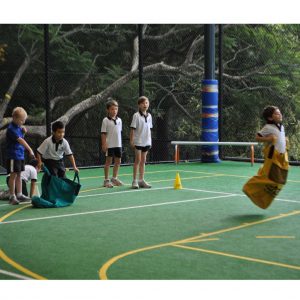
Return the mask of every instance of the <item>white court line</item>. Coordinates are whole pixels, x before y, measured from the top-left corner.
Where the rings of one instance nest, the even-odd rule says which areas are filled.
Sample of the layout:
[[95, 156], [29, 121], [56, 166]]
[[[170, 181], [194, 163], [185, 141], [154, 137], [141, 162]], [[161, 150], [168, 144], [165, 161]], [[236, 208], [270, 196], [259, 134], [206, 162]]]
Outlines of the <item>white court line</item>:
[[223, 194], [226, 195], [240, 195], [238, 194], [229, 193], [225, 192], [221, 192], [206, 190], [199, 189], [185, 188], [181, 188], [184, 190], [195, 191], [209, 193]]
[[[231, 193], [222, 192], [212, 191], [199, 189], [183, 188], [183, 190], [187, 190], [203, 192], [210, 193], [224, 194], [228, 194], [236, 196], [247, 197], [245, 194], [239, 194], [233, 193], [229, 194]], [[279, 198], [275, 198], [275, 201], [290, 202], [295, 203], [299, 203], [300, 205], [300, 201], [287, 199]]]
[[61, 215], [57, 215], [46, 217], [34, 218], [28, 219], [14, 220], [10, 221], [0, 222], [0, 226], [1, 225], [12, 223], [16, 223], [32, 221], [41, 220], [52, 219], [56, 218], [69, 217], [75, 216], [92, 214], [110, 212], [121, 211], [126, 210], [137, 209], [141, 208], [154, 207], [184, 203], [200, 201], [206, 200], [223, 198], [235, 196], [230, 194], [231, 195], [218, 196], [212, 197], [200, 198], [184, 200], [168, 202], [152, 204], [136, 206], [124, 207], [118, 208], [93, 211], [78, 213], [69, 214]]
[[127, 193], [138, 192], [150, 191], [157, 190], [167, 189], [171, 189], [174, 187], [161, 187], [161, 188], [139, 189], [134, 189], [119, 191], [115, 192], [111, 192], [95, 194], [84, 195], [80, 195], [76, 198], [83, 198], [97, 196], [101, 196], [110, 195]]
[[20, 279], [28, 280], [32, 280], [34, 278], [32, 278], [25, 276], [15, 273], [0, 269], [0, 273], [5, 275], [9, 275], [8, 276]]

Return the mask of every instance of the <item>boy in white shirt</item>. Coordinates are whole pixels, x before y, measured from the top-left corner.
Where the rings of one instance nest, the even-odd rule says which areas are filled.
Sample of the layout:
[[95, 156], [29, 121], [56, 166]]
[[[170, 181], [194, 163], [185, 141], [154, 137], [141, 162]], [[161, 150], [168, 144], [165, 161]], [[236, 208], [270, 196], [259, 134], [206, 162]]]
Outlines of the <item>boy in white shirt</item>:
[[[112, 188], [115, 186], [120, 186], [124, 185], [123, 182], [118, 179], [118, 173], [121, 162], [122, 150], [122, 139], [121, 135], [122, 131], [122, 120], [118, 116], [118, 105], [117, 101], [113, 100], [109, 100], [106, 104], [107, 113], [107, 117], [103, 118], [101, 129], [101, 140], [102, 150], [106, 155], [106, 159], [104, 169], [104, 181], [103, 186], [108, 188]], [[111, 163], [114, 157], [113, 177], [109, 180], [109, 171]]]
[[38, 170], [40, 171], [43, 162], [52, 175], [57, 176], [61, 178], [65, 178], [65, 173], [66, 171], [63, 159], [65, 154], [69, 159], [75, 172], [78, 174], [79, 170], [76, 165], [74, 157], [69, 145], [68, 141], [64, 138], [65, 132], [65, 126], [61, 121], [57, 121], [52, 124], [52, 135], [44, 140], [37, 150]]
[[284, 127], [282, 124], [282, 115], [278, 107], [274, 106], [266, 106], [263, 112], [263, 118], [265, 119], [266, 123], [262, 129], [256, 134], [256, 141], [265, 143], [264, 152], [264, 164], [259, 170], [257, 175], [249, 179], [246, 183], [243, 188], [244, 193], [251, 199], [253, 203], [263, 209], [267, 209], [286, 183], [289, 168], [288, 153], [287, 151], [288, 147], [288, 141], [285, 135]]
[[[135, 160], [133, 168], [133, 178], [132, 187], [133, 189], [144, 188], [151, 188], [151, 185], [147, 183], [144, 179], [145, 168], [146, 158], [148, 152], [151, 147], [152, 143], [151, 135], [152, 123], [152, 118], [151, 114], [147, 112], [149, 105], [149, 101], [147, 97], [141, 96], [138, 100], [138, 107], [139, 111], [134, 114], [131, 125], [130, 138], [130, 144], [135, 151]], [[137, 173], [139, 169], [139, 179], [137, 182]]]

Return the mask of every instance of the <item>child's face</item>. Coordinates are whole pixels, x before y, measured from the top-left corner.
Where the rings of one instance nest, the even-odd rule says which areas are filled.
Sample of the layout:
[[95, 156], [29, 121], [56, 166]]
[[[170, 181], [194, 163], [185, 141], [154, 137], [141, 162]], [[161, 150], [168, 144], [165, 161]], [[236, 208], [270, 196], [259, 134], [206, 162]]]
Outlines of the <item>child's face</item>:
[[110, 106], [107, 110], [109, 117], [114, 118], [117, 116], [118, 112], [118, 106], [112, 105], [114, 106]]
[[27, 118], [27, 116], [25, 115], [21, 115], [13, 117], [13, 122], [19, 126], [23, 126], [21, 125], [25, 124], [25, 122]]
[[63, 139], [65, 134], [65, 128], [61, 128], [63, 129], [58, 129], [54, 132], [53, 133], [54, 139], [57, 141], [59, 141]]
[[279, 109], [277, 109], [273, 112], [272, 116], [272, 120], [276, 123], [281, 123], [282, 121], [282, 115]]
[[144, 112], [148, 110], [149, 106], [149, 102], [150, 101], [146, 100], [144, 101], [138, 105], [140, 110]]

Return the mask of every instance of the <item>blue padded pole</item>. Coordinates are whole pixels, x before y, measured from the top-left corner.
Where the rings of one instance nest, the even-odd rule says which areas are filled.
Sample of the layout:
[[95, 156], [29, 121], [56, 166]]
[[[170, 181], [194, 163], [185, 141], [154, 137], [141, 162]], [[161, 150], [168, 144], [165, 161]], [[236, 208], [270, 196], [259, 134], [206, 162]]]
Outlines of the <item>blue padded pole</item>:
[[[218, 130], [218, 81], [213, 79], [204, 79], [202, 82], [202, 130], [201, 141], [208, 141], [215, 142], [219, 141]], [[219, 162], [219, 149], [217, 145], [210, 146], [202, 146], [202, 162]]]

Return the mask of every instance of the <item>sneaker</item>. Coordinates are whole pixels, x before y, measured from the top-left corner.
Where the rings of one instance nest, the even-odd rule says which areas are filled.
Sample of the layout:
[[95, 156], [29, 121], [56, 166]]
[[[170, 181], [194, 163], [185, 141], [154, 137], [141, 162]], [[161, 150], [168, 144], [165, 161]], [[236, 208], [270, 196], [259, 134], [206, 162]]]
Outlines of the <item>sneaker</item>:
[[139, 189], [139, 185], [137, 181], [138, 180], [133, 180], [132, 185], [132, 189]]
[[143, 180], [139, 180], [138, 184], [140, 188], [151, 188], [152, 186], [145, 181]]
[[109, 179], [105, 179], [103, 185], [103, 187], [112, 188], [113, 188], [113, 185]]
[[125, 184], [117, 178], [111, 178], [111, 183], [115, 186], [122, 186]]
[[20, 203], [17, 199], [15, 195], [11, 196], [9, 198], [9, 204], [14, 205], [18, 205]]
[[31, 198], [22, 194], [21, 196], [17, 197], [17, 199], [20, 203], [21, 202], [31, 201]]

